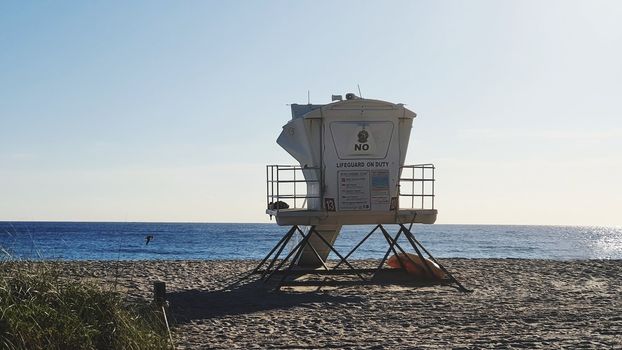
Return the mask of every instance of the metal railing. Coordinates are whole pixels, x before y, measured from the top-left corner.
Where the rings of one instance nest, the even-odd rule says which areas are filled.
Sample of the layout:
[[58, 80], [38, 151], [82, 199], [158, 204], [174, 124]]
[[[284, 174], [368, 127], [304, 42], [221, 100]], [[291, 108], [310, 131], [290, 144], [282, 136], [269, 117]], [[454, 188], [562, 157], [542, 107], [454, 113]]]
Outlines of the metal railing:
[[418, 164], [416, 165], [405, 165], [401, 167], [401, 175], [399, 181], [399, 199], [400, 208], [419, 209], [434, 209], [434, 202], [435, 196], [434, 192], [435, 174], [435, 166], [432, 164]]
[[[319, 170], [319, 167], [302, 167], [298, 165], [266, 165], [266, 208], [276, 210], [288, 208], [301, 209], [308, 209], [308, 199], [320, 199], [320, 195], [309, 195], [306, 188], [309, 183], [319, 183], [319, 180], [307, 180], [304, 176], [303, 171], [310, 170]], [[399, 208], [406, 209], [434, 209], [435, 192], [435, 166], [431, 164], [418, 164], [416, 165], [405, 165], [401, 167], [401, 174], [398, 187]]]
[[307, 208], [308, 199], [321, 197], [307, 194], [307, 183], [319, 183], [319, 180], [306, 180], [302, 171], [311, 170], [319, 170], [319, 167], [302, 167], [298, 165], [266, 165], [266, 172], [267, 186], [266, 191], [267, 195], [266, 202], [267, 209], [285, 209], [283, 203], [287, 204], [287, 208]]

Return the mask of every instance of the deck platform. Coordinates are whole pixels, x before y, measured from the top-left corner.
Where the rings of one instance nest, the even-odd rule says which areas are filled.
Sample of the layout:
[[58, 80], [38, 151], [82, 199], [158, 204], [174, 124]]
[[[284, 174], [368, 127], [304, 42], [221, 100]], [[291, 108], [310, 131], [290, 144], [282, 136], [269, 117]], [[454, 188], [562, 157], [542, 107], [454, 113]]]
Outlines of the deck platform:
[[360, 211], [340, 212], [318, 211], [303, 209], [267, 209], [266, 213], [276, 218], [277, 224], [281, 226], [302, 225], [306, 226], [327, 225], [338, 225], [346, 222], [351, 225], [380, 224], [401, 224], [410, 223], [433, 224], [436, 220], [438, 211], [435, 209], [402, 209], [394, 211], [380, 212]]

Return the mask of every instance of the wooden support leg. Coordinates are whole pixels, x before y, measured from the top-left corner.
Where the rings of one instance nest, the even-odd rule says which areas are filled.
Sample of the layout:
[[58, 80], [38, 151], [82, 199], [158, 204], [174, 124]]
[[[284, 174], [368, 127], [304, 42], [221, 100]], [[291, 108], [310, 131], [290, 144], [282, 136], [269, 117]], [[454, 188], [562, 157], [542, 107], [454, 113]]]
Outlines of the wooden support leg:
[[283, 265], [292, 257], [292, 255], [296, 254], [296, 259], [295, 257], [294, 262], [297, 258], [297, 257], [302, 250], [302, 247], [305, 242], [303, 238], [289, 253], [277, 266], [264, 280], [265, 281], [266, 281], [270, 280], [273, 275], [280, 270]]
[[[472, 291], [463, 286], [445, 267], [436, 260], [414, 236], [408, 229], [405, 233], [410, 240], [412, 240], [411, 243], [414, 243], [420, 247], [430, 258], [433, 262], [437, 264], [446, 275], [449, 276], [450, 280], [455, 283], [460, 291], [470, 293]], [[400, 224], [400, 226], [404, 226]]]
[[[394, 244], [394, 246], [398, 248], [403, 255], [414, 265], [416, 266], [417, 265], [412, 259], [405, 251], [397, 242], [397, 240], [393, 240], [383, 227], [381, 227], [381, 229], [387, 238], [387, 239], [391, 239]], [[400, 232], [403, 232], [406, 228], [402, 226], [404, 225], [400, 225], [401, 227]], [[398, 255], [398, 261], [401, 265], [401, 262]]]
[[[262, 274], [260, 278], [263, 279], [270, 270], [274, 265], [278, 259], [278, 258], [293, 236], [294, 233], [297, 227], [298, 226], [294, 225], [283, 238], [280, 243], [280, 246], [277, 253], [276, 253], [274, 257], [266, 269]], [[272, 251], [268, 256], [270, 256], [272, 253], [276, 248], [276, 246], [274, 247]]]
[[[305, 245], [308, 241], [311, 235], [314, 230], [315, 226], [311, 226], [309, 232], [306, 236], [303, 234], [304, 238], [299, 243], [296, 247], [288, 256], [288, 258], [295, 252], [294, 256], [285, 272], [282, 277], [277, 288], [278, 289], [289, 275], [294, 266], [296, 262], [299, 258], [302, 253], [303, 249]], [[283, 266], [281, 265], [288, 259], [286, 258], [279, 266]], [[275, 272], [279, 269], [278, 267], [274, 272]]]
[[[401, 228], [396, 235], [395, 238], [391, 238], [387, 231], [380, 225], [379, 226], [383, 234], [383, 236], [389, 245], [389, 247], [383, 258], [378, 266], [378, 267], [375, 274], [374, 275], [379, 272], [382, 268], [390, 253], [393, 252], [394, 255], [398, 255], [397, 254], [394, 247], [394, 242], [398, 242], [397, 241], [402, 233], [402, 232]], [[404, 267], [400, 259], [398, 259], [398, 261], [401, 267], [404, 268]]]
[[[284, 246], [287, 244], [293, 233], [293, 232], [297, 226], [295, 224], [279, 241], [257, 266], [255, 268], [252, 272], [252, 274], [257, 273], [260, 269], [267, 261], [274, 252], [283, 245]], [[282, 249], [279, 249], [279, 252], [275, 257], [279, 256]]]
[[421, 252], [418, 248], [414, 241], [412, 240], [412, 236], [414, 236], [411, 231], [409, 227], [409, 229], [403, 228], [405, 234], [404, 234], [410, 244], [415, 251], [422, 262], [428, 275], [431, 279], [435, 279], [437, 278], [435, 274], [433, 273], [432, 268]]

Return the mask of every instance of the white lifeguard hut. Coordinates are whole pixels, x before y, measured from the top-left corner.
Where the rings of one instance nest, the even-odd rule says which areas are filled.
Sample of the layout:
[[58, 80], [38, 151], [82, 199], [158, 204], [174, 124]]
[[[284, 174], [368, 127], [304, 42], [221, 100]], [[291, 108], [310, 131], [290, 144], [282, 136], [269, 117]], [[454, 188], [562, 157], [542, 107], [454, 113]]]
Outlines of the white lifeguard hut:
[[[434, 166], [430, 164], [404, 165], [415, 113], [401, 104], [361, 98], [349, 92], [344, 100], [339, 96], [332, 95], [333, 102], [325, 105], [309, 104], [291, 104], [292, 119], [284, 127], [276, 142], [300, 163], [296, 165], [268, 165], [266, 169], [267, 183], [267, 214], [275, 218], [278, 225], [292, 227], [255, 269], [266, 281], [276, 274], [283, 273], [282, 284], [288, 275], [307, 273], [333, 274], [352, 273], [367, 281], [373, 280], [391, 252], [399, 256], [400, 266], [407, 259], [413, 261], [399, 243], [400, 236], [405, 237], [432, 275], [428, 260], [445, 272], [448, 280], [465, 290], [442, 265], [435, 260], [415, 238], [411, 231], [413, 223], [433, 224], [438, 216], [434, 205]], [[374, 233], [380, 231], [388, 243], [387, 252], [377, 269], [356, 269], [346, 259]], [[359, 225], [364, 224], [376, 225], [345, 257], [337, 251], [333, 246], [343, 225]], [[278, 259], [289, 242], [296, 235], [303, 237], [285, 258]], [[328, 267], [327, 259], [331, 251], [341, 259], [336, 265]], [[392, 236], [383, 225], [398, 225], [399, 231]], [[342, 264], [348, 265], [349, 270], [338, 270]], [[372, 278], [364, 278], [365, 273], [372, 273]], [[271, 262], [262, 270], [271, 257]], [[423, 252], [430, 258], [424, 259]]]

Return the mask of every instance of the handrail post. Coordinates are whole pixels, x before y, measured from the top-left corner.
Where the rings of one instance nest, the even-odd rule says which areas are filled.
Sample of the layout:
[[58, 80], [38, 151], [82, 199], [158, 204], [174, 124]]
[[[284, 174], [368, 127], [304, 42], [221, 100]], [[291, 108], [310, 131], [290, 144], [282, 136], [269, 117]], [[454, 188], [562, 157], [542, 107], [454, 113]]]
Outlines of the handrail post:
[[294, 179], [293, 185], [293, 189], [294, 199], [293, 197], [294, 203], [294, 208], [297, 208], [296, 188], [297, 187], [296, 178], [296, 173], [297, 169], [298, 168], [294, 167], [293, 172], [293, 181]]
[[415, 189], [415, 169], [414, 165], [411, 169], [412, 182], [411, 185], [411, 208], [414, 208]]
[[432, 208], [430, 209], [434, 209], [435, 205], [434, 200], [435, 202], [435, 192], [434, 188], [435, 184], [435, 168], [432, 164]]
[[269, 192], [270, 187], [269, 176], [269, 165], [267, 165], [266, 168], [266, 208], [269, 209], [270, 195], [270, 190]]
[[272, 166], [271, 169], [271, 200], [274, 204], [275, 203], [274, 196], [274, 171], [275, 167], [279, 167], [277, 166]]
[[277, 165], [276, 178], [276, 182], [277, 196], [275, 204], [276, 204], [276, 207], [277, 213], [280, 209], [280, 189], [279, 176], [280, 170], [278, 166]]
[[421, 209], [424, 209], [425, 202], [425, 178], [426, 180], [425, 173], [425, 165], [421, 167], [422, 172], [421, 191]]

